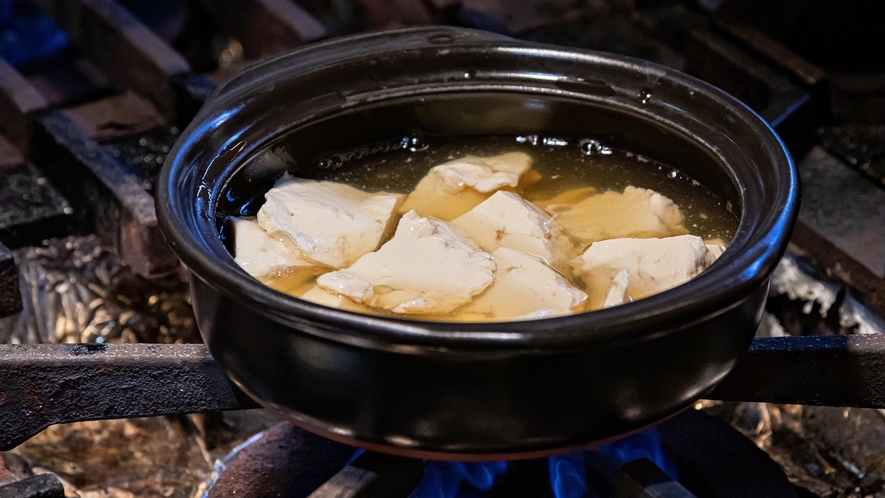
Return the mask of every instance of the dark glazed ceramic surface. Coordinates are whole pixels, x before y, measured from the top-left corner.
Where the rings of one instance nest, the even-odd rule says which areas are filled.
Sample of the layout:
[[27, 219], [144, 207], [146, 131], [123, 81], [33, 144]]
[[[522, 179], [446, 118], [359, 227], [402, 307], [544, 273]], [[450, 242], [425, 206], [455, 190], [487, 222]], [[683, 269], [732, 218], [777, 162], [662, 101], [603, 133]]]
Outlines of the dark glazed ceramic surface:
[[[336, 439], [403, 454], [441, 458], [481, 458], [530, 456], [585, 445], [635, 431], [693, 404], [729, 372], [737, 355], [748, 347], [761, 317], [769, 275], [785, 249], [796, 213], [798, 189], [795, 169], [782, 143], [757, 115], [721, 91], [676, 71], [626, 57], [530, 44], [487, 33], [449, 28], [424, 28], [364, 35], [317, 44], [256, 63], [219, 88], [173, 148], [158, 185], [157, 208], [164, 235], [192, 273], [192, 290], [199, 328], [211, 351], [235, 381], [258, 400], [306, 428]], [[252, 279], [236, 266], [217, 233], [218, 218], [226, 214], [228, 192], [253, 189], [258, 195], [286, 170], [311, 177], [314, 160], [324, 153], [397, 138], [414, 131], [437, 135], [529, 134], [605, 137], [612, 143], [677, 166], [728, 201], [740, 216], [740, 226], [727, 251], [711, 268], [685, 285], [631, 304], [590, 313], [537, 321], [471, 324], [411, 321], [361, 315], [308, 303], [277, 292]]]

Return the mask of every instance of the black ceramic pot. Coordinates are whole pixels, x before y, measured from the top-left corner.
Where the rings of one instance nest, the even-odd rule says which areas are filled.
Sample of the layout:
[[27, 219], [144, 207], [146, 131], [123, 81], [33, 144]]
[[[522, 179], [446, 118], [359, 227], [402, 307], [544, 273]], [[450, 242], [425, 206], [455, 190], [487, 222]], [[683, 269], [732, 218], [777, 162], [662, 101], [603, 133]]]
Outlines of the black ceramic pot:
[[[407, 455], [437, 458], [480, 459], [532, 456], [584, 446], [635, 431], [684, 409], [709, 392], [731, 369], [737, 355], [748, 348], [762, 316], [769, 276], [786, 247], [797, 210], [797, 176], [787, 150], [768, 125], [744, 105], [714, 87], [667, 68], [626, 57], [532, 44], [488, 33], [450, 28], [425, 28], [370, 34], [320, 43], [257, 62], [220, 87], [181, 136], [163, 170], [157, 192], [158, 215], [166, 239], [191, 272], [191, 289], [199, 328], [212, 353], [233, 380], [260, 403], [305, 428], [339, 441]], [[432, 135], [535, 134], [575, 137], [608, 137], [609, 142], [678, 167], [728, 201], [741, 219], [730, 248], [711, 268], [686, 284], [640, 301], [596, 312], [544, 320], [503, 323], [461, 324], [400, 320], [355, 314], [302, 301], [265, 287], [237, 267], [219, 235], [220, 220], [231, 213], [231, 198], [259, 198], [286, 169], [297, 175], [316, 176], [315, 159], [325, 153], [394, 139], [415, 130]]]

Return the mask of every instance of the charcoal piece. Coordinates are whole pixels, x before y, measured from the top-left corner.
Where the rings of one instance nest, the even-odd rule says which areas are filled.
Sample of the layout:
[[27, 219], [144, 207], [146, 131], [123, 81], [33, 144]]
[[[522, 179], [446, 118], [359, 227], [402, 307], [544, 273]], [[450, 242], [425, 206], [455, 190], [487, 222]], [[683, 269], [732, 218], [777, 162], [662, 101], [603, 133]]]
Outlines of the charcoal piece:
[[9, 316], [22, 311], [22, 298], [19, 283], [18, 272], [14, 256], [6, 247], [0, 244], [0, 318]]
[[166, 243], [158, 227], [153, 198], [118, 163], [60, 112], [52, 111], [41, 116], [36, 123], [33, 160], [65, 194], [76, 210], [80, 230], [95, 231], [104, 244], [116, 249], [127, 264], [140, 275], [151, 276], [168, 273], [178, 267], [178, 260]]
[[73, 212], [69, 203], [48, 180], [31, 163], [0, 169], [0, 242], [12, 248], [37, 244], [44, 239], [68, 235], [73, 227]]
[[42, 474], [0, 487], [0, 498], [65, 498], [63, 486], [60, 480], [55, 476], [51, 474]]
[[804, 250], [817, 264], [854, 287], [866, 293], [880, 308], [885, 308], [885, 222], [885, 191], [865, 179], [854, 170], [817, 146], [799, 165], [799, 172], [802, 185], [802, 201], [797, 224], [792, 241]]
[[180, 131], [177, 126], [169, 126], [155, 129], [147, 132], [117, 138], [107, 141], [103, 145], [104, 150], [120, 164], [127, 173], [139, 181], [143, 189], [152, 194], [154, 190], [159, 173], [170, 149], [178, 138]]

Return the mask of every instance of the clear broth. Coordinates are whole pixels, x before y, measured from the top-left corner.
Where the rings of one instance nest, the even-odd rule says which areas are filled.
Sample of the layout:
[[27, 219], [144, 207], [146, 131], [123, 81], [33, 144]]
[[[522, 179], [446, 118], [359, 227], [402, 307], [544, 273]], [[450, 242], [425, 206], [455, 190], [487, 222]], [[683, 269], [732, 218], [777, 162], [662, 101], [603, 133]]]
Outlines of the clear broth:
[[[491, 156], [517, 151], [528, 153], [534, 160], [532, 169], [541, 175], [541, 179], [522, 190], [521, 195], [530, 201], [548, 199], [571, 189], [593, 187], [600, 193], [613, 190], [619, 192], [630, 186], [652, 189], [670, 198], [682, 211], [685, 217], [684, 226], [690, 233], [706, 240], [720, 239], [727, 244], [734, 235], [739, 221], [730, 202], [723, 201], [710, 190], [676, 168], [626, 150], [608, 146], [595, 140], [532, 136], [486, 137], [424, 138], [408, 137], [399, 142], [329, 155], [316, 162], [310, 178], [343, 183], [368, 192], [410, 193], [432, 167], [466, 155]], [[460, 321], [457, 310], [447, 314], [405, 315], [361, 305], [366, 313], [399, 318], [426, 320]], [[241, 204], [235, 211], [242, 215], [254, 214], [263, 201], [262, 193]], [[315, 283], [315, 278], [291, 293], [296, 296], [303, 293]], [[580, 280], [566, 275], [578, 288], [584, 288]], [[221, 231], [223, 238], [228, 239], [225, 223]], [[229, 249], [233, 245], [226, 239]]]

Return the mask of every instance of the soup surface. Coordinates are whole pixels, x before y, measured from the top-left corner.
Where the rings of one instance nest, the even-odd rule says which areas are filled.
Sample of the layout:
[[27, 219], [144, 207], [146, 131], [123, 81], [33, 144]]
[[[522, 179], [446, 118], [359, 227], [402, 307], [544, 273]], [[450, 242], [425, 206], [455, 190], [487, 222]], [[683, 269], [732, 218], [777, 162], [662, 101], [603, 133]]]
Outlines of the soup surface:
[[397, 144], [331, 154], [313, 165], [311, 179], [281, 178], [269, 193], [242, 204], [241, 217], [232, 219], [229, 245], [238, 264], [260, 281], [300, 298], [351, 311], [424, 320], [475, 321], [533, 319], [587, 311], [630, 302], [681, 284], [712, 264], [733, 236], [738, 220], [731, 207], [699, 183], [673, 167], [596, 140], [532, 136], [498, 137], [405, 139]]

